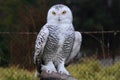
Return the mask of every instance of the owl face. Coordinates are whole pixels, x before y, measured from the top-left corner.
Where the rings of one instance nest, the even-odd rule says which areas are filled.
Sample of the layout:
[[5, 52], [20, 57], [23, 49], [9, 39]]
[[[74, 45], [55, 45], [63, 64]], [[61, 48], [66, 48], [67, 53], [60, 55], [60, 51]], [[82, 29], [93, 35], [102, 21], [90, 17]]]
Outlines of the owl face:
[[71, 11], [67, 6], [60, 4], [56, 5], [55, 5], [50, 8], [48, 12], [47, 18], [47, 22], [54, 23], [71, 23], [73, 18], [72, 16], [72, 12]]

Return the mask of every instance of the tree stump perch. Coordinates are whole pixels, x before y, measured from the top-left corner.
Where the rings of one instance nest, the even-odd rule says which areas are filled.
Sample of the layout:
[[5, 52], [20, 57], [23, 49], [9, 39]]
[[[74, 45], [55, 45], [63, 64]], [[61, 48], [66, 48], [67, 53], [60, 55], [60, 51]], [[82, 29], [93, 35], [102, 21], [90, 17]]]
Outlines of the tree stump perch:
[[74, 78], [74, 77], [68, 75], [56, 73], [57, 72], [51, 72], [53, 73], [49, 74], [44, 71], [42, 71], [40, 75], [40, 80], [79, 80]]

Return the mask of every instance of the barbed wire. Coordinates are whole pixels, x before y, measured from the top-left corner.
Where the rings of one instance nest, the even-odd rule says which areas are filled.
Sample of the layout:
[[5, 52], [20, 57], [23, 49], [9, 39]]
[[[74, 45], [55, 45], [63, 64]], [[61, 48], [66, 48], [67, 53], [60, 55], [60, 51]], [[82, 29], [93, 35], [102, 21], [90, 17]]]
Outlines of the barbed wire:
[[0, 34], [20, 34], [22, 35], [27, 34], [25, 35], [29, 34], [27, 35], [32, 34], [38, 35], [37, 34], [39, 33], [35, 32], [0, 32]]
[[96, 34], [101, 33], [99, 34], [104, 33], [106, 33], [104, 34], [109, 33], [120, 33], [120, 31], [84, 31], [80, 33], [87, 34]]
[[[98, 33], [100, 34], [105, 33], [103, 34], [110, 33], [120, 33], [120, 31], [81, 31], [82, 34], [98, 34]], [[37, 32], [0, 32], [0, 34], [20, 34], [22, 35], [27, 34], [25, 35], [29, 34], [27, 35], [32, 34], [38, 35], [37, 34], [39, 33]]]
[[[119, 29], [118, 31], [81, 31], [82, 34], [86, 34], [90, 36], [94, 39], [100, 43], [100, 45], [104, 45], [100, 47], [102, 47], [103, 48], [103, 57], [105, 53], [104, 50], [105, 47], [107, 46], [110, 53], [111, 49], [110, 51], [109, 47], [110, 46], [105, 45], [103, 40], [98, 38], [93, 35], [94, 34], [115, 34], [120, 33]], [[39, 33], [37, 32], [0, 32], [0, 35], [4, 34], [7, 35], [12, 35], [10, 36], [18, 34], [19, 35], [37, 35]], [[9, 60], [10, 59], [6, 59], [1, 56], [0, 55], [0, 60], [2, 60], [8, 62]], [[108, 43], [109, 43], [109, 42], [108, 41]], [[20, 50], [21, 50], [21, 49], [20, 48]], [[11, 53], [12, 53], [12, 52], [11, 51]]]

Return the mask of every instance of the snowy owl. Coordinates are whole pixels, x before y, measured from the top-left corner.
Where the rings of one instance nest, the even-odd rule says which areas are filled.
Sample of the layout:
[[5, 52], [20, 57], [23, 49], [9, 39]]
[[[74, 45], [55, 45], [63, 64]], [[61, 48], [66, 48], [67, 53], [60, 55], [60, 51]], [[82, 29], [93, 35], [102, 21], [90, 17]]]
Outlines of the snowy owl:
[[35, 45], [34, 62], [37, 68], [37, 70], [35, 74], [35, 76], [38, 76], [41, 71], [42, 70], [43, 70], [50, 74], [50, 73], [55, 72], [59, 72], [57, 73], [63, 74], [70, 75], [66, 68], [65, 69], [65, 65], [69, 63], [72, 59], [76, 57], [76, 56], [79, 52], [81, 44], [82, 38], [81, 33], [74, 30], [73, 23], [72, 25], [73, 18], [71, 10], [66, 6], [62, 4], [58, 4], [53, 6], [49, 9], [47, 16], [47, 22], [42, 28], [38, 34]]

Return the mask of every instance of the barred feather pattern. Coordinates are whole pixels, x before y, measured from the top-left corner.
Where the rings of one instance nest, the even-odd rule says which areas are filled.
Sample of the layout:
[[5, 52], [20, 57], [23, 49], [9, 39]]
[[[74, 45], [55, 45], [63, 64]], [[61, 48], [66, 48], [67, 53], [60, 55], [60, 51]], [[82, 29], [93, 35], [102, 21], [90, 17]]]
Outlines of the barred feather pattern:
[[36, 40], [35, 45], [35, 51], [34, 58], [34, 62], [36, 65], [40, 65], [41, 63], [41, 57], [43, 53], [44, 47], [46, 43], [47, 39], [47, 37], [49, 33], [48, 29], [45, 27], [43, 27], [39, 33]]
[[[63, 60], [68, 58], [73, 46], [74, 38], [74, 30], [72, 26], [70, 28], [70, 26], [67, 28], [65, 29], [67, 30], [61, 31], [61, 27], [63, 26], [48, 25], [47, 24], [48, 31], [49, 29], [49, 34], [48, 39], [45, 46], [43, 53], [43, 58], [42, 56], [43, 62], [46, 62], [43, 64], [47, 64], [50, 60], [51, 61], [56, 65], [57, 65], [63, 61]], [[60, 45], [60, 43], [59, 43], [62, 38], [63, 40]], [[63, 36], [58, 36], [61, 35]]]

